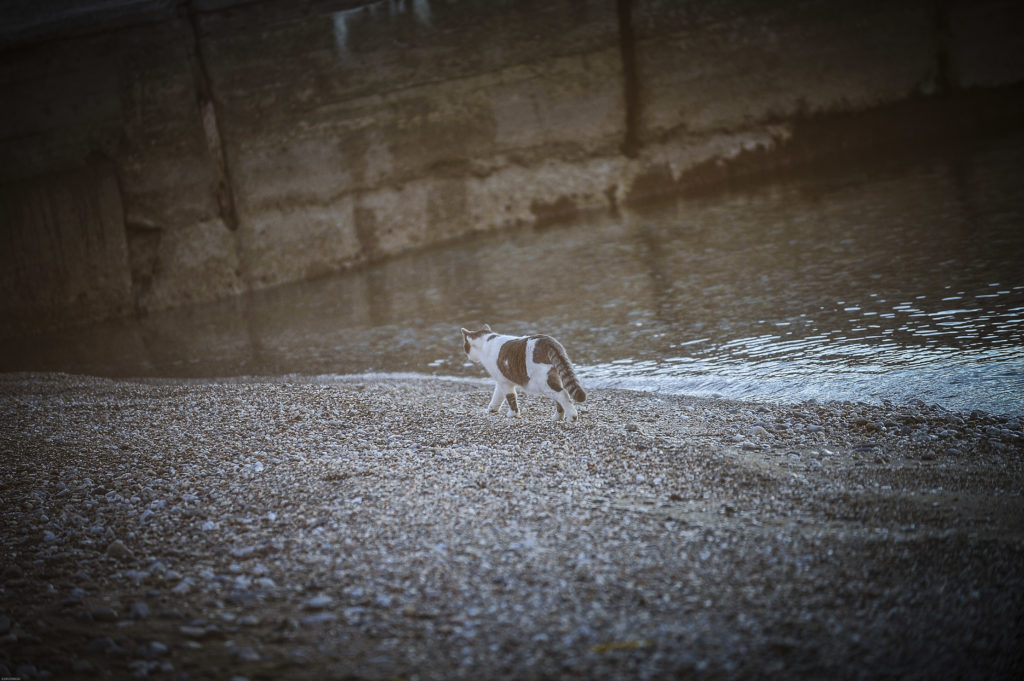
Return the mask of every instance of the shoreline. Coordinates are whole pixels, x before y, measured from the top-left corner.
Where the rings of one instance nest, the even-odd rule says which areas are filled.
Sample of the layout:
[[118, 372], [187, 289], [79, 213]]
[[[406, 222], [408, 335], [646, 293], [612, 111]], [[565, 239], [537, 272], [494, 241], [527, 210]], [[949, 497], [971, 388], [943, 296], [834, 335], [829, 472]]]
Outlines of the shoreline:
[[550, 422], [550, 406], [530, 395], [521, 420], [485, 414], [487, 380], [434, 378], [312, 377], [193, 383], [186, 379], [109, 379], [53, 374], [0, 374], [3, 588], [0, 600], [0, 673], [27, 678], [125, 677], [158, 678], [409, 678], [851, 678], [884, 676], [1018, 678], [1024, 671], [1024, 436], [1020, 419], [916, 405], [841, 403], [776, 404], [589, 388], [588, 411], [576, 426]]
[[[835, 405], [842, 408], [851, 408], [920, 409], [964, 416], [974, 414], [1001, 422], [1024, 422], [1024, 405], [1020, 413], [993, 410], [973, 406], [959, 407], [918, 398], [903, 400], [896, 397], [884, 397], [869, 401], [865, 400], [811, 396], [806, 398], [787, 398], [775, 395], [733, 395], [706, 389], [687, 391], [680, 389], [663, 390], [655, 386], [648, 388], [636, 387], [640, 382], [611, 381], [584, 376], [583, 380], [586, 385], [602, 391], [615, 391], [669, 397], [690, 397], [701, 400], [731, 402], [774, 409], [785, 409], [806, 405]], [[494, 387], [492, 380], [484, 374], [476, 375], [435, 374], [413, 371], [372, 371], [349, 373], [302, 373], [230, 375], [202, 377], [192, 376], [115, 376], [57, 371], [0, 371], [0, 376], [28, 376], [51, 375], [157, 385], [194, 385], [223, 384], [228, 385], [262, 383], [275, 384], [331, 384], [353, 382], [424, 381]]]

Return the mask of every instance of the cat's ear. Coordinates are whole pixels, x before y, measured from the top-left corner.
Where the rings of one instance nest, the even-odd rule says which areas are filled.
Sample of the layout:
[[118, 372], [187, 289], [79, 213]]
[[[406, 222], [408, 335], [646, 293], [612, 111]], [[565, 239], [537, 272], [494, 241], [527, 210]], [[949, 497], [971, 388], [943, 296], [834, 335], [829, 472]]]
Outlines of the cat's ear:
[[463, 328], [460, 328], [461, 332], [464, 337], [467, 337], [470, 333], [467, 329]]
[[489, 325], [485, 323], [482, 328], [483, 328], [483, 330], [487, 332], [491, 332], [492, 331], [490, 326]]

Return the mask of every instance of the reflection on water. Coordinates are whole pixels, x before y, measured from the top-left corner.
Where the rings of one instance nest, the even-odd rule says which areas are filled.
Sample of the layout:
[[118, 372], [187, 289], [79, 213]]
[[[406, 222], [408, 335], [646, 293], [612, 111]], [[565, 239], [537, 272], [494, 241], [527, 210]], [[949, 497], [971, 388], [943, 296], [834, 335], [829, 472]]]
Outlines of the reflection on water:
[[44, 369], [108, 375], [209, 376], [405, 372], [479, 376], [482, 370], [464, 363], [457, 328], [486, 322], [507, 333], [549, 332], [563, 340], [587, 385], [789, 401], [808, 399], [923, 401], [953, 408], [1024, 414], [1024, 189], [1021, 185], [1024, 134], [930, 155], [916, 162], [895, 160], [722, 196], [663, 204], [623, 215], [590, 217], [570, 226], [491, 236], [402, 258], [360, 272], [281, 288], [225, 303], [183, 310], [5, 348], [2, 369]]

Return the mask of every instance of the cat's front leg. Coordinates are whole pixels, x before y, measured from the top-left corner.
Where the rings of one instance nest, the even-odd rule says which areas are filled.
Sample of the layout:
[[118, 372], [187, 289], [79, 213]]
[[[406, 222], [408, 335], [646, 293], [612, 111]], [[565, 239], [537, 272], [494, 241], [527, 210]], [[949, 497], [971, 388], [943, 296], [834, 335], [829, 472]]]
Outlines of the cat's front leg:
[[503, 401], [504, 401], [506, 392], [501, 385], [496, 385], [492, 397], [488, 406], [488, 411], [495, 414], [499, 409]]
[[556, 411], [555, 420], [565, 420], [570, 423], [576, 422], [579, 418], [579, 414], [572, 399], [564, 389], [560, 393], [556, 394], [554, 398], [556, 405]]

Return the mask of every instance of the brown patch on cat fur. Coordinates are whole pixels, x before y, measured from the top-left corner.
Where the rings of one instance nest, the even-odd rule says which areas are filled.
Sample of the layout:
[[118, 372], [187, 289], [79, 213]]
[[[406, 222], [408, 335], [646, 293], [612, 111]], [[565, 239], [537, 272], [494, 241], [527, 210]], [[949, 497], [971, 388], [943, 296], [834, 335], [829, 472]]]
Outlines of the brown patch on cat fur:
[[554, 390], [561, 390], [563, 386], [576, 402], [585, 402], [586, 394], [580, 385], [564, 348], [556, 339], [546, 335], [531, 336], [536, 340], [533, 357], [535, 363], [551, 364], [559, 379], [559, 386], [555, 388], [549, 371], [548, 385]]
[[519, 413], [516, 396], [514, 392], [506, 394], [506, 399], [510, 408], [511, 412], [515, 413]]
[[554, 392], [559, 392], [564, 388], [556, 367], [552, 366], [548, 371], [547, 384]]
[[525, 386], [529, 380], [526, 368], [526, 352], [527, 338], [520, 338], [506, 341], [499, 350], [497, 365], [502, 374], [509, 380], [518, 385]]

